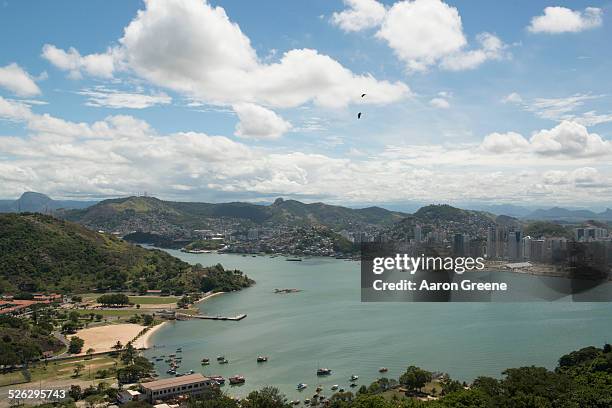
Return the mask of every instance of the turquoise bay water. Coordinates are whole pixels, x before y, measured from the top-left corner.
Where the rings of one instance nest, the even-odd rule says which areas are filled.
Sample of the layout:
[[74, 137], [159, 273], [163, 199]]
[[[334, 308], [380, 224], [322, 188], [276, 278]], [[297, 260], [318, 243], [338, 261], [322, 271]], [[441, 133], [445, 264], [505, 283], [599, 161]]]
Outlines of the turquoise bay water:
[[[183, 348], [181, 372], [192, 370], [208, 375], [230, 376], [240, 374], [247, 377], [246, 385], [234, 387], [227, 385], [223, 389], [231, 395], [244, 396], [251, 390], [270, 385], [278, 387], [291, 398], [303, 399], [313, 394], [317, 384], [323, 384], [327, 396], [332, 383], [348, 389], [351, 374], [359, 375], [359, 384], [368, 384], [380, 376], [378, 367], [388, 367], [387, 378], [397, 378], [408, 365], [417, 365], [432, 371], [448, 372], [453, 378], [469, 381], [479, 375], [500, 376], [502, 369], [531, 364], [553, 368], [561, 355], [578, 348], [612, 341], [612, 305], [608, 303], [535, 302], [525, 303], [360, 303], [360, 263], [324, 258], [306, 259], [302, 262], [287, 262], [283, 258], [255, 257], [225, 254], [187, 254], [176, 251], [167, 251], [188, 262], [209, 265], [220, 263], [225, 267], [241, 269], [258, 282], [252, 288], [215, 297], [198, 306], [204, 314], [231, 316], [246, 313], [249, 317], [239, 322], [193, 320], [170, 323], [156, 333], [153, 339], [156, 346], [145, 353], [148, 357], [172, 354], [178, 346]], [[273, 294], [274, 288], [300, 288], [302, 292], [290, 294]], [[316, 377], [318, 366], [332, 368], [333, 376]], [[217, 365], [216, 355], [225, 355], [230, 362], [226, 365]], [[157, 362], [158, 373], [165, 378], [166, 363]], [[308, 389], [301, 393], [294, 389], [299, 382], [308, 383]], [[257, 355], [269, 355], [269, 363], [257, 364]], [[200, 366], [203, 356], [211, 359], [211, 366]]]

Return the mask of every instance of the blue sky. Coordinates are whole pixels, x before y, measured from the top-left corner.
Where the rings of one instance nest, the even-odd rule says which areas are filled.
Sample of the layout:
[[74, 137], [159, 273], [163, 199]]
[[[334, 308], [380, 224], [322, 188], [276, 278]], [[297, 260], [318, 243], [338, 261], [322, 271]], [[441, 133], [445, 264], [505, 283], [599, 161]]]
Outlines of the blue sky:
[[417, 0], [380, 2], [373, 0], [264, 2], [183, 0], [159, 1], [64, 1], [44, 2], [1, 0], [0, 15], [0, 197], [15, 197], [25, 190], [37, 190], [59, 198], [115, 197], [145, 192], [167, 199], [217, 201], [236, 199], [268, 201], [277, 196], [354, 205], [383, 203], [428, 202], [583, 206], [604, 209], [612, 195], [612, 176], [610, 169], [612, 118], [612, 63], [610, 2], [519, 1], [515, 2]]

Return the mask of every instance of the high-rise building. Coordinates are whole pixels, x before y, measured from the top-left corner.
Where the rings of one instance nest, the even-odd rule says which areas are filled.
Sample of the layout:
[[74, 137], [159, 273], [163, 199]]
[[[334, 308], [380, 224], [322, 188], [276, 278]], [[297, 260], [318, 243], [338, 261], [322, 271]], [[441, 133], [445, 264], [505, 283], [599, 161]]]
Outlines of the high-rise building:
[[501, 252], [498, 252], [498, 231], [497, 227], [489, 226], [487, 231], [487, 235], [486, 252], [487, 258], [492, 259], [498, 258], [503, 256], [503, 246]]
[[416, 225], [414, 230], [415, 234], [415, 241], [418, 243], [422, 242], [422, 228], [420, 225]]
[[464, 256], [464, 239], [463, 234], [457, 233], [453, 235], [453, 254], [456, 256]]
[[520, 260], [522, 257], [522, 253], [521, 238], [522, 234], [521, 231], [509, 231], [507, 237], [507, 258], [510, 260]]

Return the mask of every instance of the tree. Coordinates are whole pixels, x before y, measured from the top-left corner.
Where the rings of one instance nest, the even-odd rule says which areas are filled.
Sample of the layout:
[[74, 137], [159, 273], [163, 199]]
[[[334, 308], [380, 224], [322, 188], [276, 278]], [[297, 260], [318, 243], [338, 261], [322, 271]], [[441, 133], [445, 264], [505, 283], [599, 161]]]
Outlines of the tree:
[[445, 395], [458, 391], [462, 390], [463, 388], [462, 384], [459, 381], [451, 379], [447, 379], [441, 383], [442, 387], [442, 394]]
[[68, 394], [74, 401], [77, 401], [81, 399], [82, 397], [82, 390], [80, 386], [76, 385], [71, 385]]
[[124, 349], [124, 350], [121, 356], [121, 359], [124, 364], [128, 365], [132, 364], [137, 353], [131, 342], [128, 342]]
[[74, 311], [71, 311], [69, 314], [69, 318], [70, 322], [72, 322], [76, 324], [78, 324], [80, 316], [78, 312]]
[[97, 298], [97, 302], [103, 305], [110, 306], [122, 306], [127, 305], [130, 303], [127, 295], [123, 294], [106, 294]]
[[80, 363], [77, 363], [74, 368], [74, 377], [78, 377], [83, 369], [84, 369], [84, 365]]
[[75, 323], [70, 321], [65, 323], [64, 323], [61, 328], [61, 333], [64, 334], [75, 334], [78, 329], [78, 325]]
[[147, 314], [143, 316], [143, 323], [145, 326], [149, 326], [153, 324], [154, 320], [153, 316], [148, 314]]
[[400, 383], [405, 386], [411, 391], [416, 391], [417, 389], [421, 389], [424, 385], [432, 380], [432, 376], [431, 373], [418, 367], [414, 366], [409, 366], [404, 374], [402, 374], [399, 380]]
[[286, 396], [279, 391], [278, 388], [267, 386], [258, 391], [253, 391], [249, 393], [246, 399], [242, 404], [242, 408], [287, 408], [291, 406], [285, 402], [287, 400]]
[[86, 354], [90, 360], [92, 358], [92, 354], [96, 351], [92, 348], [89, 348], [86, 350]]
[[118, 351], [119, 351], [124, 348], [123, 347], [122, 343], [119, 341], [117, 341], [113, 347], [112, 345], [112, 348]]
[[84, 345], [84, 340], [76, 336], [73, 336], [70, 340], [68, 348], [68, 352], [72, 354], [77, 354], [81, 352]]

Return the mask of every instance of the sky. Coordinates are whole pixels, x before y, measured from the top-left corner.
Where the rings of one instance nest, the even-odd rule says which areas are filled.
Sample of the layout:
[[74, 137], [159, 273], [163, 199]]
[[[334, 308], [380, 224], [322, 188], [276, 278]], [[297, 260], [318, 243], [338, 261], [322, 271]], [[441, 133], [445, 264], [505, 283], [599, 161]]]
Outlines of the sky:
[[0, 0], [0, 198], [15, 198], [25, 191], [38, 191], [59, 199], [96, 199], [143, 194], [179, 201], [240, 201], [267, 202], [279, 197], [355, 206], [384, 204], [397, 207], [409, 203], [465, 203], [606, 208], [612, 197], [612, 46], [612, 3], [608, 1], [552, 1], [330, 0], [245, 2], [237, 0], [125, 0], [59, 1]]

